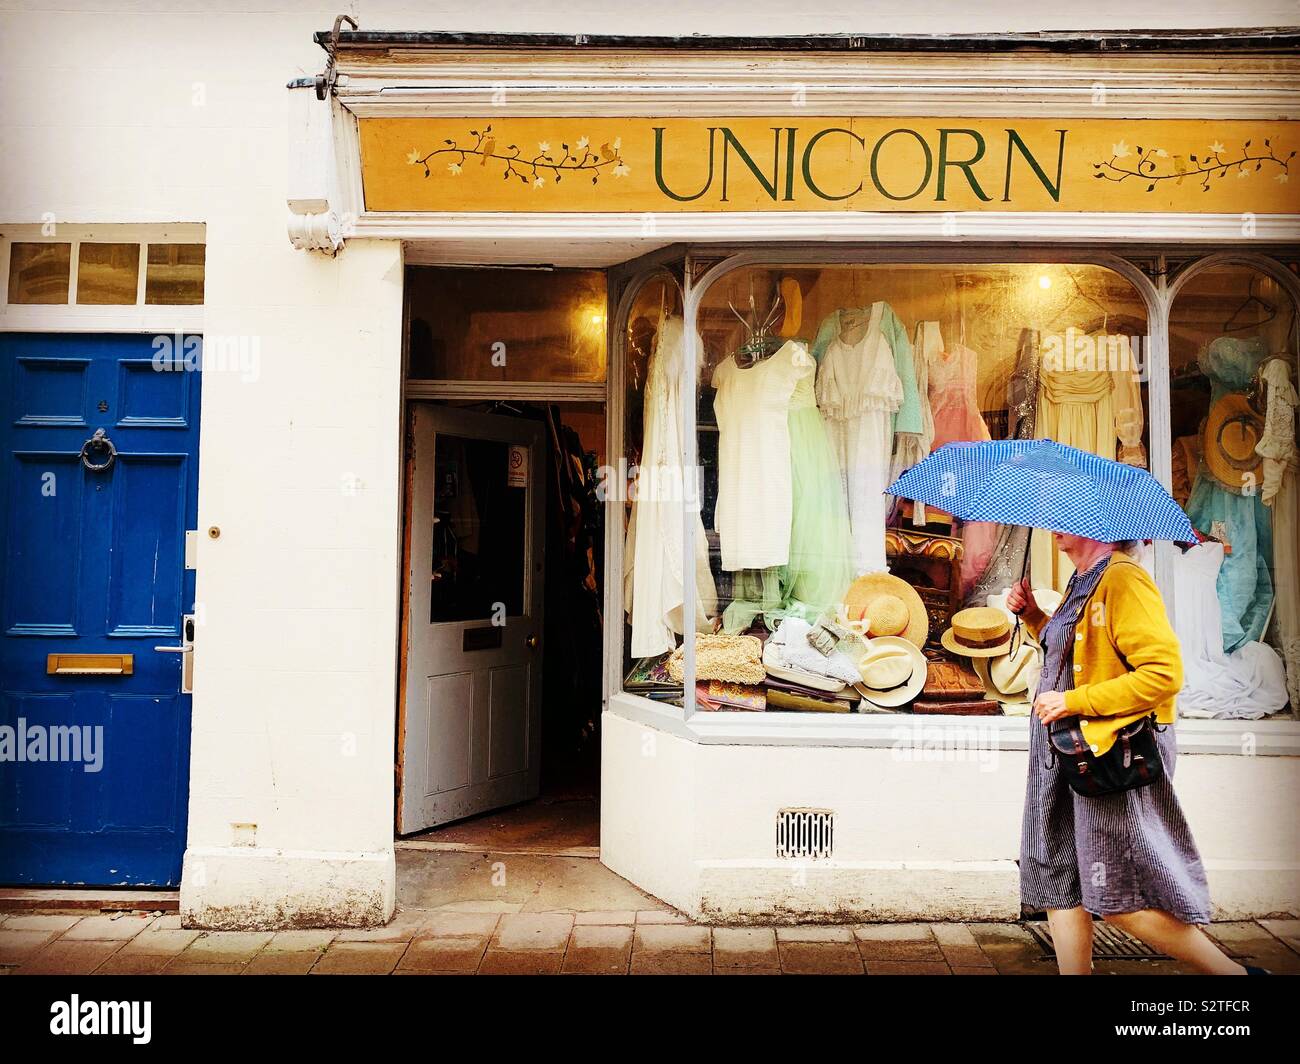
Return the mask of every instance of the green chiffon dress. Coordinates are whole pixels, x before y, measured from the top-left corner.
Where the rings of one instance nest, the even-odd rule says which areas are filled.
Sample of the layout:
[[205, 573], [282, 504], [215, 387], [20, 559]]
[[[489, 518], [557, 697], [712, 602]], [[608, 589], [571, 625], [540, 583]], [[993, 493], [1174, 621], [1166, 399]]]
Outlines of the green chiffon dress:
[[768, 628], [774, 630], [784, 617], [794, 615], [811, 622], [824, 613], [835, 613], [852, 579], [850, 526], [839, 467], [815, 399], [814, 373], [810, 371], [799, 378], [791, 395], [788, 425], [791, 458], [792, 512], [790, 557], [787, 565], [737, 571], [733, 579], [733, 600], [724, 612], [723, 630], [732, 633], [748, 628], [761, 613]]

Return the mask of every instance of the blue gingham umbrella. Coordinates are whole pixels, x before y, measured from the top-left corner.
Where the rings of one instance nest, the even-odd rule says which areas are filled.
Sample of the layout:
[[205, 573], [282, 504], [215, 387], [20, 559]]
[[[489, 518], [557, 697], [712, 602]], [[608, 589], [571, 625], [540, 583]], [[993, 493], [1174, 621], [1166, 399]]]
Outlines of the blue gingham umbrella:
[[950, 443], [940, 448], [896, 479], [886, 492], [939, 508], [961, 519], [1027, 526], [1078, 535], [1099, 541], [1160, 540], [1191, 544], [1197, 540], [1191, 523], [1179, 505], [1149, 472], [1049, 440], [1011, 440]]

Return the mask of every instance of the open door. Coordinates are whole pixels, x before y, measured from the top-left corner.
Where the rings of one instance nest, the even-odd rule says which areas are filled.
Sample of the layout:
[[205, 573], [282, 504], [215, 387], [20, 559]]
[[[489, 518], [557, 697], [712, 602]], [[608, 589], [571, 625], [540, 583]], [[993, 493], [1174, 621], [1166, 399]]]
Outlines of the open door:
[[399, 834], [409, 834], [539, 795], [542, 602], [545, 466], [540, 423], [417, 402], [412, 407], [412, 465], [408, 524], [410, 536], [403, 706], [400, 734]]

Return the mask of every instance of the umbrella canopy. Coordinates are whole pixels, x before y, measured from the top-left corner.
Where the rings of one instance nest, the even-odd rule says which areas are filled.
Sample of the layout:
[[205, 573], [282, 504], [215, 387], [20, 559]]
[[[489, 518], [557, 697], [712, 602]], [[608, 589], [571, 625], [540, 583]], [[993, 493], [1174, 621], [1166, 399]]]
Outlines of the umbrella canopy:
[[1027, 526], [1072, 534], [1104, 542], [1154, 539], [1186, 543], [1197, 542], [1193, 527], [1180, 506], [1149, 472], [1049, 440], [1009, 440], [951, 443], [940, 448], [904, 473], [887, 489], [887, 493], [938, 507], [961, 519]]

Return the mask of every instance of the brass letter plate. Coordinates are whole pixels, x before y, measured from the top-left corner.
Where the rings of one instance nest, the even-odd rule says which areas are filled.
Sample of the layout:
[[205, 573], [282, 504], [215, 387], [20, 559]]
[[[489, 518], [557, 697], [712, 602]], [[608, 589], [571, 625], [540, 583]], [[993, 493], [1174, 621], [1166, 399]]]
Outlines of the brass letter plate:
[[133, 654], [100, 654], [52, 653], [47, 656], [47, 675], [133, 675]]

